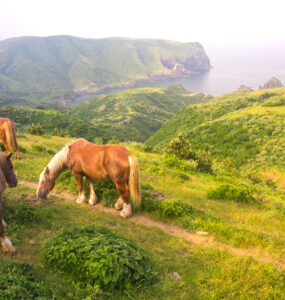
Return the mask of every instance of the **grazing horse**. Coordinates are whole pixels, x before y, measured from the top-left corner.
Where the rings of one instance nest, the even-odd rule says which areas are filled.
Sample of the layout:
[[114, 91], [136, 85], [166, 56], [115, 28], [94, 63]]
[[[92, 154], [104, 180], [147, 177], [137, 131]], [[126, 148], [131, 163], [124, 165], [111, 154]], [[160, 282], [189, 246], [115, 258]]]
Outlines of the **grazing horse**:
[[16, 138], [16, 133], [14, 123], [8, 118], [0, 118], [0, 137], [5, 148], [8, 153], [12, 153], [15, 149], [17, 152], [17, 157], [18, 159], [22, 158], [20, 156], [18, 144]]
[[76, 202], [80, 204], [86, 202], [86, 197], [83, 188], [83, 176], [85, 176], [90, 190], [90, 195], [89, 204], [94, 205], [98, 199], [93, 188], [92, 179], [99, 180], [110, 178], [115, 184], [120, 196], [115, 205], [116, 210], [123, 209], [120, 214], [123, 217], [128, 217], [132, 215], [132, 210], [129, 198], [129, 191], [136, 207], [140, 204], [141, 198], [138, 167], [136, 159], [125, 147], [118, 145], [95, 145], [83, 139], [80, 139], [67, 145], [55, 155], [49, 163], [44, 169], [40, 176], [37, 192], [37, 196], [41, 198], [46, 199], [48, 192], [52, 190], [55, 184], [56, 178], [68, 167], [75, 178], [79, 192], [78, 198]]
[[16, 187], [17, 185], [17, 179], [15, 174], [13, 170], [13, 165], [11, 160], [12, 152], [8, 155], [4, 154], [5, 153], [0, 152], [0, 238], [2, 245], [2, 250], [6, 252], [14, 252], [15, 250], [11, 242], [5, 235], [4, 228], [6, 224], [3, 217], [2, 196], [3, 191], [6, 187], [7, 182], [9, 187]]

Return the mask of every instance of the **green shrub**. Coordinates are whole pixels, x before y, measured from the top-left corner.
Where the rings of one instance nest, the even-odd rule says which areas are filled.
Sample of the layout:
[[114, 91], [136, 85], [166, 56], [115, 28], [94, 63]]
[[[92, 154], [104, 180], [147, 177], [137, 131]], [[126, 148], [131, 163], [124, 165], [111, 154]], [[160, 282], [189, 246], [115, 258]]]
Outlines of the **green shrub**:
[[151, 196], [149, 192], [143, 191], [142, 193], [141, 200], [141, 204], [140, 208], [142, 211], [153, 212], [157, 210], [159, 204], [158, 200], [157, 200]]
[[110, 207], [114, 207], [114, 206], [116, 202], [120, 196], [117, 190], [118, 189], [113, 188], [111, 189], [107, 189], [103, 191], [102, 198], [102, 202], [105, 206]]
[[181, 133], [176, 136], [178, 137], [173, 138], [170, 142], [168, 146], [168, 150], [167, 151], [176, 155], [179, 159], [188, 160], [195, 160], [196, 158], [196, 154], [194, 150], [192, 149], [191, 145], [188, 140], [187, 141]]
[[47, 285], [42, 279], [42, 278], [35, 274], [34, 270], [29, 264], [10, 262], [6, 262], [0, 261], [0, 299], [16, 299], [14, 300], [23, 299], [52, 299], [53, 295], [50, 288]]
[[163, 161], [164, 166], [171, 168], [175, 168], [180, 170], [187, 171], [195, 170], [195, 169], [197, 165], [195, 161], [193, 164], [193, 160], [185, 161], [178, 158], [175, 154], [171, 153], [168, 153], [164, 156]]
[[120, 144], [120, 142], [117, 138], [113, 137], [111, 137], [113, 138], [108, 141], [108, 144], [116, 144], [116, 145]]
[[112, 230], [96, 225], [91, 226], [76, 227], [64, 231], [59, 234], [52, 240], [44, 245], [41, 251], [42, 260], [44, 264], [69, 277], [77, 282], [81, 281], [83, 285], [90, 284], [99, 286], [103, 289], [126, 289], [132, 286], [139, 287], [155, 282], [155, 274], [153, 270], [153, 264], [144, 251], [130, 241], [122, 237]]
[[45, 147], [38, 145], [31, 145], [32, 151], [34, 152], [45, 153], [47, 150]]
[[26, 129], [27, 133], [34, 135], [44, 135], [44, 131], [39, 123], [37, 124], [32, 124], [34, 123], [30, 124], [29, 124]]
[[165, 218], [170, 217], [177, 217], [185, 215], [191, 214], [193, 207], [189, 204], [184, 202], [179, 199], [176, 199], [172, 200], [165, 200], [160, 202], [158, 208], [160, 215]]
[[164, 163], [177, 168], [181, 168], [182, 165], [186, 165], [176, 160], [183, 161], [181, 162], [188, 161], [188, 169], [196, 170], [203, 172], [212, 172], [212, 161], [209, 157], [205, 151], [194, 151], [191, 146], [190, 142], [181, 134], [172, 139], [168, 145], [167, 150], [167, 155], [165, 156]]
[[42, 216], [40, 212], [35, 206], [24, 204], [11, 205], [11, 203], [10, 202], [9, 207], [5, 201], [3, 204], [5, 212], [5, 214], [10, 226], [10, 222], [18, 224], [25, 224], [34, 222], [38, 222], [40, 221]]
[[256, 200], [252, 193], [247, 186], [243, 185], [238, 186], [226, 183], [219, 186], [215, 188], [211, 189], [207, 192], [207, 197], [209, 198], [216, 199], [233, 200], [237, 202], [244, 203], [251, 203], [256, 201]]

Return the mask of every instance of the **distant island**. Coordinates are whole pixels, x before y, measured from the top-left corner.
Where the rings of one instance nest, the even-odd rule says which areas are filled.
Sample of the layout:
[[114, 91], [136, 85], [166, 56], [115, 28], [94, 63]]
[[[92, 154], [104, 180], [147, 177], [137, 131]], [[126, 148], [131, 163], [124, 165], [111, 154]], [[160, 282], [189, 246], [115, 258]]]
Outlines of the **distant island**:
[[[48, 101], [54, 99], [58, 102], [64, 103], [74, 101], [77, 97], [86, 93], [92, 93], [120, 87], [130, 87], [143, 80], [158, 80], [168, 78], [176, 78], [204, 72], [210, 69], [210, 61], [202, 45], [196, 42], [186, 43], [162, 40], [117, 38], [95, 39], [86, 39], [69, 36], [53, 36], [49, 37], [22, 37], [5, 40], [0, 42], [0, 101], [5, 98], [7, 103], [9, 96], [18, 97], [34, 94], [40, 94], [40, 98], [44, 98]], [[28, 101], [35, 101], [36, 95], [32, 100], [30, 95]]]

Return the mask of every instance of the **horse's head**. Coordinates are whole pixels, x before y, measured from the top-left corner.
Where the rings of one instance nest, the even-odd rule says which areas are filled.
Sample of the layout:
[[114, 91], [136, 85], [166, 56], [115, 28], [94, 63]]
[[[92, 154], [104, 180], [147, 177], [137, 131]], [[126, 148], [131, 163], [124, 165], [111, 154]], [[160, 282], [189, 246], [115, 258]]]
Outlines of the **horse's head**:
[[55, 184], [55, 179], [51, 176], [50, 171], [48, 167], [46, 167], [41, 174], [39, 180], [39, 182], [36, 195], [41, 198], [44, 199], [46, 199], [48, 194], [53, 188]]
[[8, 155], [4, 154], [1, 165], [6, 181], [9, 187], [16, 187], [18, 182], [16, 176], [14, 172], [13, 167], [12, 158], [11, 160], [12, 153], [11, 153]]

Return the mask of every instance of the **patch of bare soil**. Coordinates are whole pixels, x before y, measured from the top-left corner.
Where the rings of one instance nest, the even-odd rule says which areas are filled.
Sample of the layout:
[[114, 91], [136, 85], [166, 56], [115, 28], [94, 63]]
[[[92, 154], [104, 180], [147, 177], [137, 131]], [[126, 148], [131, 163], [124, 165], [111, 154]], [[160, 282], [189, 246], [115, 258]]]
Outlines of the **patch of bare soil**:
[[[153, 220], [145, 216], [138, 214], [133, 214], [129, 220], [129, 221], [149, 227], [154, 227], [158, 228], [167, 234], [180, 238], [184, 239], [192, 243], [197, 246], [202, 247], [213, 248], [221, 250], [237, 256], [244, 257], [251, 257], [260, 262], [265, 263], [269, 263], [281, 269], [285, 268], [285, 263], [279, 259], [274, 257], [265, 251], [257, 248], [250, 248], [246, 249], [242, 248], [236, 248], [232, 246], [224, 244], [215, 240], [214, 238], [208, 235], [202, 235], [195, 233], [190, 233], [182, 228], [172, 224], [168, 224]], [[65, 191], [59, 191], [55, 189], [50, 194], [62, 198], [66, 200], [75, 201], [76, 199], [76, 195]], [[104, 211], [106, 213], [114, 215], [120, 217], [118, 212], [114, 208], [110, 208], [106, 207], [99, 203], [94, 206], [91, 206], [91, 209]], [[19, 184], [22, 184], [30, 188], [36, 189], [38, 184], [24, 180], [19, 180]]]

